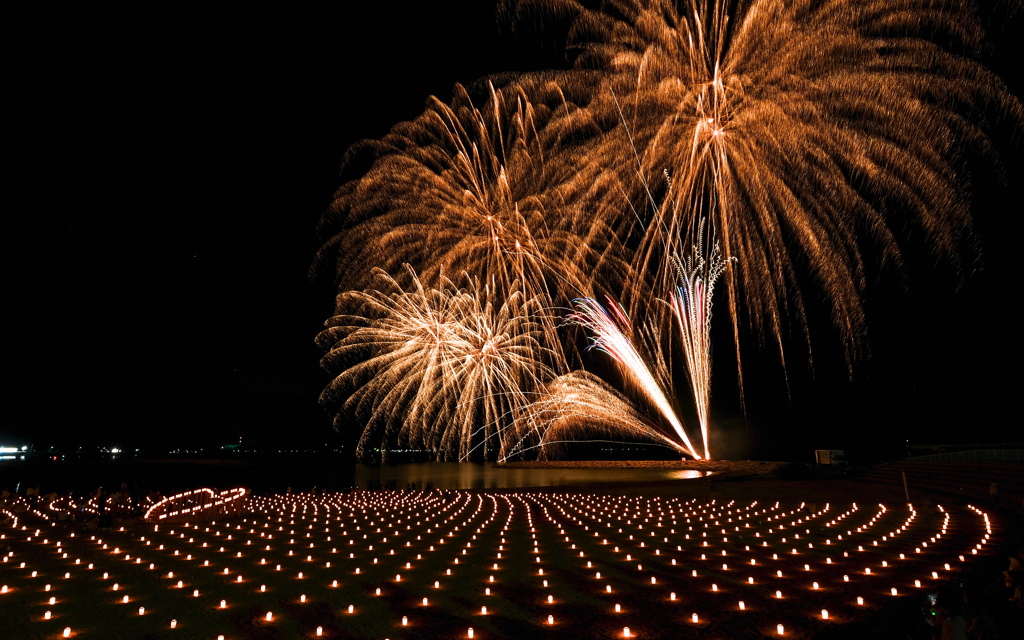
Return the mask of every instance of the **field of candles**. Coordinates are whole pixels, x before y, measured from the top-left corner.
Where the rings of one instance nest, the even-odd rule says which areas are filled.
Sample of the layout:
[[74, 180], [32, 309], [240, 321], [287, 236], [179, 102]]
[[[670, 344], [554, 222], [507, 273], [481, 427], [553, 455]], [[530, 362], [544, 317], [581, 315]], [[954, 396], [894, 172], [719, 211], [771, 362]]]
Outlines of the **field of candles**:
[[[122, 519], [109, 529], [94, 530], [57, 520], [60, 502], [39, 510], [23, 503], [4, 506], [0, 531], [0, 636], [14, 638], [166, 638], [224, 640], [294, 638], [676, 638], [845, 637], [842, 631], [949, 583], [990, 548], [994, 524], [984, 510], [972, 505], [741, 502], [560, 492], [392, 491], [252, 496], [239, 491], [208, 494], [219, 502], [197, 502], [196, 493], [171, 497], [146, 509], [146, 519]], [[238, 507], [233, 514], [215, 513], [228, 501]]]

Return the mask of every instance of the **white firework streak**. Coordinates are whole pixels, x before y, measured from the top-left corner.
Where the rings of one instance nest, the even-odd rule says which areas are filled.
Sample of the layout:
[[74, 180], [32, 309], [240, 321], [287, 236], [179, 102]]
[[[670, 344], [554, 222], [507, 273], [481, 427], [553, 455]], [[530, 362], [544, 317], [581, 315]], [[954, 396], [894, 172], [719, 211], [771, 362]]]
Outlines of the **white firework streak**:
[[713, 292], [716, 281], [725, 270], [729, 260], [722, 258], [717, 242], [706, 260], [703, 254], [703, 242], [698, 242], [694, 249], [694, 254], [683, 260], [673, 257], [677, 278], [677, 284], [670, 301], [678, 325], [687, 367], [687, 373], [694, 399], [703, 441], [705, 459], [711, 459], [709, 447], [709, 411], [711, 388], [711, 350], [710, 333], [712, 312]]
[[641, 356], [633, 344], [623, 331], [622, 326], [631, 331], [630, 318], [610, 299], [606, 298], [608, 309], [592, 298], [580, 298], [573, 301], [577, 309], [569, 318], [593, 332], [589, 349], [595, 348], [604, 352], [617, 362], [629, 381], [656, 406], [671, 426], [673, 430], [683, 444], [685, 452], [697, 459], [702, 459], [693, 447], [680, 419], [672, 408], [665, 394]]

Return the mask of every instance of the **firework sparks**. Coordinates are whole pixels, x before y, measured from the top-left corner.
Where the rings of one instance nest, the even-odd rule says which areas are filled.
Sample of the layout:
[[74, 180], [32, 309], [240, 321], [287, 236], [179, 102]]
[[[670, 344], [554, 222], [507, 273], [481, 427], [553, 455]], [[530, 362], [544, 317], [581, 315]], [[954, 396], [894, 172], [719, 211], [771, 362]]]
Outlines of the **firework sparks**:
[[[607, 0], [594, 10], [578, 0], [503, 0], [505, 14], [518, 19], [538, 8], [569, 19], [568, 46], [577, 54], [571, 71], [517, 74], [455, 91], [450, 104], [432, 97], [420, 118], [396, 126], [381, 141], [361, 143], [349, 155], [349, 167], [368, 166], [364, 174], [341, 186], [320, 230], [325, 241], [312, 271], [332, 278], [339, 291], [335, 315], [319, 338], [326, 368], [339, 373], [324, 393], [325, 404], [366, 421], [360, 452], [377, 442], [419, 443], [443, 456], [465, 457], [480, 447], [506, 457], [524, 424], [534, 440], [577, 423], [565, 397], [585, 397], [592, 406], [607, 397], [605, 428], [648, 435], [699, 459], [669, 401], [671, 341], [658, 341], [671, 323], [678, 325], [704, 446], [708, 457], [711, 295], [716, 279], [723, 279], [738, 363], [741, 314], [774, 340], [785, 369], [781, 339], [788, 324], [807, 330], [801, 290], [809, 280], [822, 289], [851, 363], [856, 358], [865, 323], [860, 296], [868, 281], [864, 246], [879, 251], [878, 264], [901, 261], [893, 229], [908, 223], [894, 212], [907, 211], [938, 251], [954, 260], [970, 218], [960, 158], [990, 151], [985, 129], [971, 120], [978, 108], [1024, 123], [1024, 107], [978, 60], [983, 33], [975, 14], [963, 0], [746, 0]], [[576, 298], [575, 319], [616, 362], [631, 386], [664, 417], [664, 433], [591, 376], [569, 371], [581, 360], [551, 310]], [[648, 323], [636, 330], [617, 304], [603, 307], [594, 300], [610, 293]], [[705, 221], [718, 238], [683, 261]], [[388, 293], [369, 290], [371, 268], [381, 269]], [[443, 275], [464, 273], [468, 284], [457, 287]], [[744, 266], [726, 271], [721, 254]], [[552, 419], [520, 419], [530, 409]]]
[[721, 258], [719, 247], [715, 242], [708, 256], [704, 255], [703, 232], [692, 254], [683, 260], [674, 259], [677, 275], [677, 285], [671, 297], [671, 305], [679, 330], [687, 367], [687, 371], [702, 435], [705, 459], [711, 459], [709, 444], [709, 417], [711, 386], [711, 345], [710, 338], [713, 292], [716, 281], [725, 270], [729, 260]]
[[484, 107], [476, 107], [467, 90], [457, 84], [450, 106], [432, 97], [425, 113], [412, 122], [398, 124], [382, 141], [365, 143], [377, 159], [363, 176], [343, 186], [320, 228], [327, 239], [314, 268], [332, 269], [339, 287], [359, 288], [367, 284], [365, 265], [373, 265], [398, 276], [403, 263], [417, 265], [420, 280], [432, 284], [444, 273], [470, 273], [491, 287], [493, 295], [502, 295], [516, 281], [527, 296], [544, 296], [565, 301], [593, 290], [595, 270], [614, 258], [615, 235], [572, 194], [579, 154], [566, 140], [566, 129], [577, 125], [579, 109], [555, 82], [520, 83], [500, 90], [489, 84]]
[[432, 450], [440, 459], [466, 458], [479, 446], [485, 459], [504, 454], [507, 444], [505, 429], [527, 402], [526, 390], [552, 377], [540, 339], [543, 332], [538, 319], [545, 313], [535, 300], [525, 298], [512, 282], [513, 290], [499, 306], [491, 300], [488, 290], [472, 279], [462, 289], [444, 277], [439, 288], [426, 288], [410, 267], [406, 275], [414, 284], [408, 291], [386, 273], [376, 272], [386, 291], [348, 292], [344, 304], [358, 308], [357, 314], [334, 316], [317, 340], [327, 352], [322, 363], [326, 370], [337, 374], [320, 398], [324, 405], [340, 406], [335, 419], [338, 428], [347, 416], [354, 415], [367, 423], [358, 444], [358, 455], [364, 456], [377, 445], [385, 457], [389, 447], [405, 446]]
[[[627, 196], [606, 189], [594, 197], [640, 202], [670, 189], [675, 196], [634, 222], [633, 275], [638, 291], [621, 296], [638, 313], [648, 291], [666, 291], [674, 278], [668, 257], [682, 254], [697, 222], [706, 217], [718, 232], [723, 252], [744, 266], [725, 275], [726, 293], [738, 351], [740, 309], [775, 339], [781, 357], [784, 324], [806, 325], [798, 263], [833, 304], [833, 320], [853, 360], [865, 325], [860, 295], [867, 283], [863, 244], [881, 252], [880, 262], [900, 263], [900, 252], [891, 229], [909, 222], [894, 215], [910, 211], [937, 251], [953, 259], [970, 219], [963, 174], [955, 171], [951, 158], [962, 157], [965, 148], [990, 153], [985, 131], [973, 120], [978, 106], [994, 109], [1019, 125], [1024, 118], [1021, 102], [978, 60], [984, 32], [971, 5], [963, 0], [831, 0], [823, 2], [766, 0], [611, 0], [594, 9], [576, 0], [505, 0], [506, 14], [526, 25], [544, 11], [571, 19], [568, 47], [577, 53], [577, 68], [600, 70], [605, 80], [587, 109], [594, 121], [618, 123], [600, 136], [593, 157], [608, 171], [616, 172]], [[620, 205], [625, 222], [637, 217]]]
[[693, 455], [672, 430], [666, 429], [637, 410], [636, 405], [598, 376], [583, 370], [577, 370], [557, 377], [538, 389], [533, 402], [521, 412], [514, 424], [514, 444], [500, 461], [537, 452], [540, 459], [556, 458], [563, 445], [583, 440], [590, 441], [606, 438], [610, 441], [637, 440], [659, 443], [686, 455]]
[[609, 298], [605, 307], [592, 298], [575, 299], [576, 311], [568, 317], [594, 334], [589, 348], [603, 351], [615, 361], [629, 382], [655, 406], [669, 424], [685, 452], [697, 459], [702, 458], [694, 449], [680, 419], [672, 407], [663, 389], [628, 335], [634, 333], [627, 314]]
[[[596, 220], [577, 193], [579, 153], [568, 141], [572, 129], [580, 126], [579, 108], [557, 82], [540, 78], [500, 88], [488, 83], [483, 106], [478, 108], [464, 87], [456, 85], [451, 105], [431, 97], [426, 111], [414, 121], [398, 125], [380, 142], [365, 142], [376, 159], [364, 175], [340, 188], [320, 230], [327, 239], [314, 264], [314, 271], [330, 270], [339, 290], [369, 286], [367, 265], [377, 267], [409, 284], [401, 264], [415, 264], [419, 278], [430, 286], [439, 283], [442, 274], [468, 273], [488, 286], [491, 297], [500, 301], [515, 282], [525, 296], [543, 301], [546, 307], [564, 306], [573, 297], [601, 291], [604, 281], [597, 273], [622, 273], [625, 269], [617, 237], [599, 216]], [[550, 349], [562, 351], [551, 313], [539, 318]], [[574, 354], [562, 352], [558, 362], [572, 362]], [[568, 366], [556, 364], [564, 373]]]

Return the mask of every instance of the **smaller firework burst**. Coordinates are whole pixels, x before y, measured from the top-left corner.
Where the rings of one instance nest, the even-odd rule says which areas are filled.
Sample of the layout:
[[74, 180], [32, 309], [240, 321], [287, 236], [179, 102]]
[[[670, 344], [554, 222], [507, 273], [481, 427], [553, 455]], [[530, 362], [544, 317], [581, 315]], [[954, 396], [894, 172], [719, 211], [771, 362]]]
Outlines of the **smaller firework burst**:
[[466, 276], [464, 287], [443, 276], [439, 287], [424, 287], [414, 271], [407, 266], [408, 289], [383, 272], [376, 274], [384, 289], [344, 293], [338, 307], [355, 309], [352, 314], [333, 316], [318, 337], [318, 344], [327, 351], [321, 365], [336, 376], [321, 395], [321, 403], [335, 412], [335, 427], [342, 429], [346, 417], [354, 416], [365, 424], [356, 453], [363, 458], [378, 445], [384, 458], [391, 447], [406, 447], [433, 451], [438, 459], [481, 457], [488, 460], [503, 454], [507, 446], [506, 428], [528, 402], [526, 391], [554, 376], [548, 364], [552, 353], [540, 343], [543, 333], [539, 319], [545, 312], [537, 300], [525, 297], [516, 282], [502, 302], [495, 302], [487, 287]]

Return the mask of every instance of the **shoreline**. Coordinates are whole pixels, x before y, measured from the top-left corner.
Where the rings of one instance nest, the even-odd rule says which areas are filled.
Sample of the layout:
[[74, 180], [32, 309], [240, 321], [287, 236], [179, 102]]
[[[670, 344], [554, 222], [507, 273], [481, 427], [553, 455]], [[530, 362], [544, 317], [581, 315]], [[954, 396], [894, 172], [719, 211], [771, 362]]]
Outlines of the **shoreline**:
[[514, 469], [635, 469], [639, 468], [654, 469], [691, 470], [711, 472], [721, 475], [772, 475], [788, 463], [776, 461], [765, 461], [697, 460], [662, 460], [606, 461], [593, 460], [589, 461], [529, 461], [493, 464], [493, 468]]

